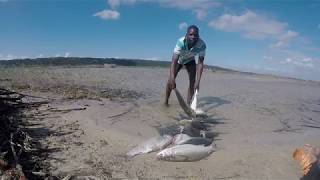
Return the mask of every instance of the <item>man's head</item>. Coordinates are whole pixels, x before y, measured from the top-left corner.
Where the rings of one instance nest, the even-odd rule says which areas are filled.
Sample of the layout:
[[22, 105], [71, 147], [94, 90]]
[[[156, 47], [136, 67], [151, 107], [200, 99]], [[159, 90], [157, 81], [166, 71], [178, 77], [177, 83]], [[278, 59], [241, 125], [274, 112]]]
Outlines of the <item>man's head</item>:
[[186, 36], [187, 38], [188, 43], [192, 43], [190, 44], [193, 45], [198, 41], [199, 37], [199, 30], [197, 26], [193, 25], [192, 25], [188, 27]]

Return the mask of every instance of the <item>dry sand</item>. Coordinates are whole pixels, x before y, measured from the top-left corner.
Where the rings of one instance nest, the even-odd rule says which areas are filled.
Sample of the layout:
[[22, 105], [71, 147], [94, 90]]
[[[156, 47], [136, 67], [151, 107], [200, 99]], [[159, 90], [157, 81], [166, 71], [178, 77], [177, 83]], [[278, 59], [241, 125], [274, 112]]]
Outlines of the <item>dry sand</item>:
[[[202, 78], [199, 96], [199, 105], [208, 115], [207, 121], [211, 122], [212, 126], [211, 130], [217, 134], [214, 141], [217, 147], [215, 151], [207, 158], [197, 162], [166, 162], [157, 160], [154, 153], [138, 156], [132, 159], [128, 159], [124, 156], [130, 149], [149, 138], [173, 129], [178, 121], [187, 117], [180, 107], [174, 94], [171, 95], [169, 108], [162, 106], [164, 95], [165, 84], [168, 77], [168, 69], [156, 68], [133, 68], [121, 67], [111, 68], [107, 68], [50, 69], [51, 74], [64, 78], [64, 74], [69, 73], [65, 78], [72, 79], [77, 74], [78, 78], [73, 83], [91, 85], [99, 83], [96, 87], [102, 88], [121, 88], [144, 94], [143, 98], [130, 100], [113, 98], [114, 99], [103, 98], [99, 100], [79, 99], [64, 99], [61, 95], [48, 92], [26, 92], [34, 95], [49, 97], [55, 99], [32, 113], [42, 114], [38, 120], [42, 127], [46, 127], [53, 131], [43, 143], [47, 144], [51, 152], [48, 158], [51, 173], [61, 177], [67, 174], [73, 174], [92, 175], [109, 179], [115, 178], [124, 179], [150, 178], [159, 179], [257, 179], [290, 180], [299, 179], [300, 173], [298, 163], [293, 160], [292, 154], [296, 147], [300, 147], [307, 143], [320, 147], [320, 83], [268, 76], [234, 73], [205, 71]], [[177, 79], [177, 87], [185, 96], [188, 81], [186, 71], [182, 70]], [[85, 110], [59, 111], [68, 108], [78, 108], [79, 106]]]

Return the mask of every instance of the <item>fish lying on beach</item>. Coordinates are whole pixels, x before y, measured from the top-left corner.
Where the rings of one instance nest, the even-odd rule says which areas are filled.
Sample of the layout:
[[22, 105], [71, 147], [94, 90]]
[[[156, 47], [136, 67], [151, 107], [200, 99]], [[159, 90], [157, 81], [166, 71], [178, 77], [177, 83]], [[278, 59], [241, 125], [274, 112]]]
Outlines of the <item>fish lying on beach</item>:
[[192, 119], [183, 119], [178, 121], [179, 125], [183, 125], [181, 126], [187, 125], [192, 123]]
[[192, 137], [200, 137], [201, 135], [202, 130], [196, 128], [190, 123], [191, 124], [187, 124], [183, 126], [182, 125], [181, 133], [186, 134]]
[[212, 127], [207, 123], [203, 123], [205, 122], [190, 120], [192, 121], [182, 120], [185, 122], [181, 123], [179, 121], [180, 127], [180, 133], [186, 134], [192, 137], [198, 137], [211, 138], [215, 138], [219, 133], [211, 131]]
[[177, 98], [180, 105], [184, 111], [188, 116], [193, 118], [194, 116], [195, 118], [195, 115], [193, 111], [190, 107], [184, 100], [182, 96], [178, 90], [177, 89], [176, 87], [175, 89], [175, 93]]
[[178, 124], [182, 126], [190, 125], [190, 124], [195, 128], [203, 130], [205, 130], [210, 127], [212, 126], [210, 125], [204, 121], [201, 121], [189, 119], [182, 119], [178, 121]]
[[179, 91], [175, 87], [175, 93], [177, 97], [179, 103], [182, 108], [187, 115], [192, 118], [199, 117], [207, 117], [207, 115], [202, 109], [198, 108], [197, 107], [197, 97], [198, 91], [196, 90], [195, 94], [192, 101], [191, 106], [188, 105], [184, 100], [182, 96]]
[[208, 145], [212, 144], [213, 140], [213, 139], [206, 138], [200, 137], [192, 137], [186, 134], [178, 134], [173, 137], [172, 144], [177, 145], [185, 144], [202, 145], [208, 146]]
[[189, 124], [193, 125], [191, 126], [197, 129], [203, 130], [207, 130], [210, 126], [209, 124], [201, 121], [195, 120], [194, 120]]
[[195, 110], [196, 117], [198, 117], [207, 118], [208, 116], [202, 109], [198, 108]]
[[197, 107], [198, 101], [198, 90], [195, 90], [194, 97], [193, 95], [192, 101], [190, 107], [192, 109], [193, 113], [196, 117], [205, 117], [207, 116], [205, 112], [201, 109]]
[[133, 157], [137, 155], [151, 152], [160, 150], [167, 147], [167, 146], [171, 144], [172, 140], [173, 137], [169, 135], [164, 135], [162, 136], [154, 137], [148, 140], [137, 146], [128, 152], [127, 155], [129, 157]]
[[192, 102], [191, 103], [190, 108], [195, 111], [197, 108], [197, 100], [198, 90], [195, 90], [194, 94], [192, 98]]
[[157, 154], [157, 159], [161, 160], [177, 162], [188, 162], [197, 161], [202, 159], [208, 156], [214, 151], [214, 147], [212, 145], [208, 146], [201, 145], [183, 144], [182, 145], [178, 145], [168, 148], [165, 149], [161, 151]]

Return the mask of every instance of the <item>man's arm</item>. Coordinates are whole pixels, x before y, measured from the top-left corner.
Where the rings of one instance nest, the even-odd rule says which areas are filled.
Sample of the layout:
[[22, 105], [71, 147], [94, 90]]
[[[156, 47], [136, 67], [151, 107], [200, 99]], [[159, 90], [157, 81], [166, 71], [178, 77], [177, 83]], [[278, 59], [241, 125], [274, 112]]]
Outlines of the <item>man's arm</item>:
[[197, 63], [196, 78], [195, 86], [194, 88], [198, 90], [199, 90], [199, 87], [202, 74], [203, 70], [204, 62], [204, 58], [203, 56], [199, 56], [198, 65]]
[[171, 65], [170, 70], [170, 85], [171, 89], [175, 89], [176, 86], [175, 81], [175, 76], [177, 68], [176, 68], [179, 56], [178, 54], [173, 53]]

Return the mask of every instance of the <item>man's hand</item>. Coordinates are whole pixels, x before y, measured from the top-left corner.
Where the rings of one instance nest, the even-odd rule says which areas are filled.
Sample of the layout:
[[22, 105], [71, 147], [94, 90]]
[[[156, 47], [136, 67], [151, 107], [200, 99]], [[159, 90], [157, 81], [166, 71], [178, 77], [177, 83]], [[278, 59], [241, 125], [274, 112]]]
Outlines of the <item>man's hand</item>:
[[199, 82], [195, 82], [194, 89], [199, 91]]
[[175, 78], [174, 80], [174, 78], [170, 78], [169, 83], [170, 90], [171, 88], [172, 90], [176, 88]]

